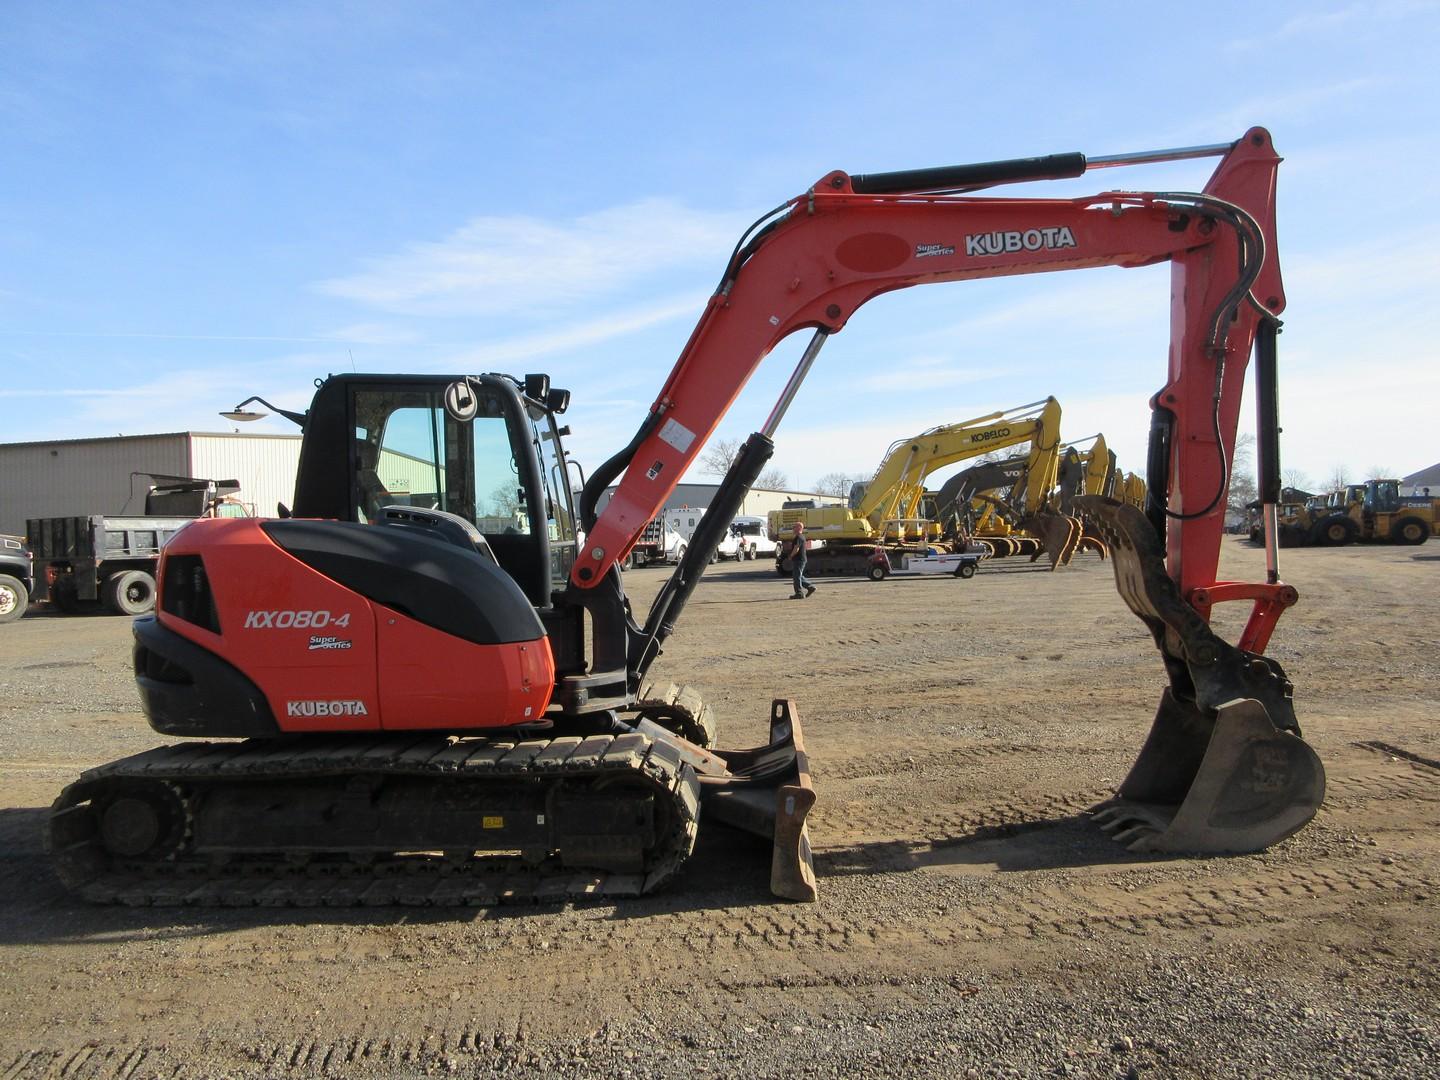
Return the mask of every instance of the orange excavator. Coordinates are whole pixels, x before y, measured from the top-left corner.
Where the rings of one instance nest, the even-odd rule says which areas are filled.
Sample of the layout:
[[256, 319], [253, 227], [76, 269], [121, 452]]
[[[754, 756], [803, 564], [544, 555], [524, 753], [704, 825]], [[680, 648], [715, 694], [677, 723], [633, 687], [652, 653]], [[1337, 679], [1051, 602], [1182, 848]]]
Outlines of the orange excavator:
[[[1274, 346], [1284, 300], [1275, 248], [1274, 190], [1279, 158], [1259, 127], [1231, 144], [1087, 159], [1081, 153], [864, 176], [835, 171], [758, 221], [738, 242], [691, 337], [631, 442], [590, 474], [574, 514], [560, 416], [570, 397], [543, 376], [342, 375], [321, 382], [306, 414], [293, 516], [197, 521], [173, 537], [161, 556], [157, 611], [135, 622], [134, 672], [150, 726], [182, 740], [87, 771], [60, 793], [48, 823], [48, 845], [62, 881], [97, 902], [223, 904], [481, 904], [643, 894], [669, 882], [691, 854], [700, 820], [719, 820], [772, 838], [771, 888], [797, 900], [816, 896], [806, 817], [815, 797], [794, 702], [774, 700], [768, 744], [745, 751], [718, 748], [712, 713], [695, 692], [646, 678], [746, 491], [774, 451], [772, 438], [823, 343], [875, 295], [915, 285], [1103, 266], [1173, 265], [1169, 372], [1154, 398], [1145, 510], [1093, 495], [1075, 499], [1111, 546], [1120, 593], [1153, 635], [1169, 678], [1150, 736], [1115, 800], [1095, 817], [1131, 848], [1177, 851], [1257, 851], [1304, 826], [1323, 798], [1324, 768], [1300, 735], [1286, 675], [1262, 650], [1296, 590], [1280, 581], [1271, 541], [1265, 582], [1215, 580], [1242, 383], [1255, 347], [1263, 499], [1279, 497]], [[814, 335], [763, 428], [745, 442], [678, 565], [641, 622], [626, 599], [620, 567], [761, 360], [784, 337], [804, 329]], [[1110, 191], [1082, 198], [1007, 198], [972, 194], [997, 184], [1081, 176], [1089, 170], [1203, 156], [1221, 159], [1202, 193]], [[1249, 601], [1251, 620], [1234, 646], [1207, 625], [1212, 604]], [[877, 743], [904, 742], [900, 726], [876, 730]], [[618, 479], [612, 499], [597, 513], [600, 494]]]

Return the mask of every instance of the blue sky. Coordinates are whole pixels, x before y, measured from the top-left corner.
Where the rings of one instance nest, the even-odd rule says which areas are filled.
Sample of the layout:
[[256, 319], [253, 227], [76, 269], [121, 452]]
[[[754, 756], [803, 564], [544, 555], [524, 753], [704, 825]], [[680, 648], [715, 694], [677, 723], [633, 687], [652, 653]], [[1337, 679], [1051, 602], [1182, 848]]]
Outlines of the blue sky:
[[[301, 410], [316, 376], [343, 371], [546, 371], [574, 392], [572, 449], [590, 467], [628, 440], [664, 380], [743, 226], [836, 168], [865, 172], [1078, 150], [1093, 155], [1230, 141], [1256, 123], [1270, 128], [1280, 153], [1280, 255], [1289, 301], [1281, 350], [1284, 465], [1320, 481], [1338, 466], [1403, 474], [1440, 461], [1434, 416], [1440, 401], [1437, 195], [1440, 3], [1212, 3], [1172, 19], [1154, 5], [658, 4], [51, 4], [11, 0], [0, 23], [0, 119], [6, 162], [0, 177], [0, 442], [228, 426], [215, 414], [253, 393]], [[869, 473], [894, 438], [1055, 394], [1072, 439], [1103, 430], [1127, 468], [1142, 469], [1149, 397], [1165, 377], [1168, 271], [1103, 270], [907, 290], [872, 302], [830, 342], [777, 437], [775, 465], [801, 487], [830, 471]], [[1120, 171], [1005, 194], [1071, 195], [1108, 188], [1199, 189], [1214, 165], [1212, 159]], [[738, 440], [762, 423], [804, 343], [791, 338], [760, 369], [718, 432]], [[251, 430], [295, 430], [273, 419]]]

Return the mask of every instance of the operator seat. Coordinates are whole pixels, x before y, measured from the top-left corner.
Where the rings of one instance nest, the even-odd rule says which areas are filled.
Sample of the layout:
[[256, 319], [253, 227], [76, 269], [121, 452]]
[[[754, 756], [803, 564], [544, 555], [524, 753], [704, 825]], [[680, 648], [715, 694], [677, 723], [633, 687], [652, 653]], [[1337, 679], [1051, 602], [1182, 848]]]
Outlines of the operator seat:
[[392, 496], [378, 477], [379, 448], [363, 439], [356, 439], [355, 444], [356, 470], [356, 504], [364, 522], [375, 522]]

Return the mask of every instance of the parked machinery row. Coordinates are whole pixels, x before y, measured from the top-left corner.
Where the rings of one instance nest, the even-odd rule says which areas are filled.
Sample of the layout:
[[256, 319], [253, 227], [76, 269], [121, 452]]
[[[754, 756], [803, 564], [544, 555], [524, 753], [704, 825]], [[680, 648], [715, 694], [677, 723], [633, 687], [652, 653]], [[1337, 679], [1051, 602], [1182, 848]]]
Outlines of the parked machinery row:
[[[1393, 479], [1375, 479], [1362, 484], [1349, 485], [1325, 494], [1278, 504], [1277, 519], [1279, 542], [1284, 546], [1343, 546], [1358, 542], [1420, 545], [1440, 531], [1440, 499], [1400, 496], [1400, 481]], [[1252, 542], [1263, 542], [1264, 524], [1260, 504], [1252, 504], [1249, 531]]]

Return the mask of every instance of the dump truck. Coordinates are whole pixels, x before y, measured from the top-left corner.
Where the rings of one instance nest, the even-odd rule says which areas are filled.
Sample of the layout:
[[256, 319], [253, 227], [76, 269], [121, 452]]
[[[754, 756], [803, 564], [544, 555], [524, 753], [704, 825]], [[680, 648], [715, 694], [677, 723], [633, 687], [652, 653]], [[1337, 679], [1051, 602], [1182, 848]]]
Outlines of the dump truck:
[[74, 614], [99, 605], [113, 614], [134, 616], [146, 613], [154, 607], [156, 592], [156, 570], [162, 548], [175, 534], [197, 518], [249, 516], [248, 509], [235, 497], [241, 488], [237, 480], [213, 480], [142, 473], [155, 481], [147, 490], [144, 515], [77, 515], [27, 519], [27, 538], [34, 555], [35, 588], [31, 599], [50, 602], [65, 613]]

